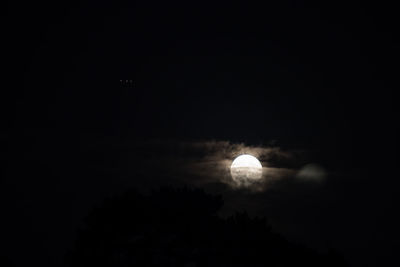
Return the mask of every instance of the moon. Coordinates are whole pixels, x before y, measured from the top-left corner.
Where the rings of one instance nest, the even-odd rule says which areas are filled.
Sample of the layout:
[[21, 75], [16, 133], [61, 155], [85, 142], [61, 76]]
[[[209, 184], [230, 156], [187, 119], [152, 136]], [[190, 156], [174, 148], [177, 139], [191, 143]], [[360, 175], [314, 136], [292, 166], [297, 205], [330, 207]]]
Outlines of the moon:
[[233, 161], [230, 169], [232, 178], [237, 184], [242, 185], [250, 185], [250, 184], [260, 180], [262, 177], [262, 166], [259, 160], [255, 157], [248, 154], [244, 154], [239, 156]]

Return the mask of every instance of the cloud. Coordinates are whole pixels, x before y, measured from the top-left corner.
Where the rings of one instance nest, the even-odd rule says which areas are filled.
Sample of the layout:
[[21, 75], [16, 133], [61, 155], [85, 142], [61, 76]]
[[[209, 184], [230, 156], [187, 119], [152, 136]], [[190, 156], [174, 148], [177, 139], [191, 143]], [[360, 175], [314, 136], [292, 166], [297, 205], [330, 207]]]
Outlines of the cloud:
[[307, 164], [297, 173], [297, 177], [301, 180], [307, 182], [317, 182], [319, 183], [324, 181], [326, 177], [326, 172], [324, 168], [316, 164]]
[[131, 161], [138, 163], [139, 168], [144, 170], [155, 169], [170, 177], [186, 184], [197, 186], [220, 183], [227, 185], [232, 189], [240, 189], [239, 185], [235, 183], [231, 177], [230, 171], [230, 167], [234, 158], [241, 154], [250, 154], [258, 158], [263, 166], [262, 179], [249, 185], [247, 189], [255, 192], [264, 191], [277, 185], [281, 184], [282, 180], [311, 177], [315, 177], [321, 174], [315, 168], [310, 170], [306, 169], [299, 176], [295, 176], [299, 169], [307, 163], [308, 157], [306, 151], [294, 150], [284, 150], [276, 146], [267, 147], [265, 146], [251, 146], [241, 143], [232, 143], [228, 141], [185, 141], [163, 140], [158, 139], [144, 142], [131, 144], [129, 149], [135, 152]]

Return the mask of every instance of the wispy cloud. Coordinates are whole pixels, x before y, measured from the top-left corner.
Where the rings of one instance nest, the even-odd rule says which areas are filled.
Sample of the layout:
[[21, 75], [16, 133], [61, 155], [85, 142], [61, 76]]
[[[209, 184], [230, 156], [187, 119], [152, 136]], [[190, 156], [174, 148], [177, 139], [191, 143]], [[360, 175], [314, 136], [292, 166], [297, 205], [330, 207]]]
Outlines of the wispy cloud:
[[[259, 159], [263, 167], [263, 174], [262, 179], [250, 185], [248, 189], [255, 191], [264, 191], [286, 179], [304, 179], [304, 175], [296, 175], [299, 170], [307, 164], [307, 152], [296, 150], [291, 151], [282, 149], [276, 146], [267, 147], [263, 146], [251, 146], [241, 143], [233, 143], [226, 141], [184, 141], [162, 140], [152, 140], [144, 142], [131, 144], [130, 149], [141, 155], [139, 159], [131, 159], [141, 161], [140, 166], [145, 169], [153, 168], [178, 180], [184, 183], [199, 186], [203, 186], [209, 184], [222, 183], [229, 186], [234, 189], [238, 189], [238, 185], [232, 180], [230, 172], [230, 167], [234, 158], [242, 154], [251, 154]], [[306, 174], [311, 173], [303, 170]]]

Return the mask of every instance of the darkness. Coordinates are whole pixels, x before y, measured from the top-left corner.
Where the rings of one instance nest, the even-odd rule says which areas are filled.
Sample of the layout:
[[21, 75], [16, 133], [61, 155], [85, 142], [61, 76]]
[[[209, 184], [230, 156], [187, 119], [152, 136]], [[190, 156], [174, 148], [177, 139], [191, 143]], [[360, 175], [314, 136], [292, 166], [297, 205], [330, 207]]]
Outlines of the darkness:
[[[3, 257], [19, 266], [31, 265], [56, 266], [62, 264], [65, 251], [73, 246], [76, 230], [92, 205], [110, 194], [123, 192], [134, 183], [126, 184], [120, 179], [110, 178], [111, 173], [123, 175], [120, 168], [135, 151], [116, 152], [108, 149], [110, 143], [117, 145], [131, 140], [138, 142], [154, 139], [193, 140], [222, 140], [264, 146], [273, 143], [284, 149], [304, 149], [312, 153], [314, 161], [337, 173], [358, 173], [353, 184], [336, 192], [344, 214], [355, 217], [353, 208], [364, 210], [369, 222], [365, 226], [370, 242], [360, 245], [361, 253], [334, 247], [343, 253], [351, 266], [390, 266], [399, 248], [399, 234], [397, 212], [399, 182], [397, 178], [398, 137], [397, 126], [398, 53], [399, 49], [396, 8], [385, 2], [336, 1], [331, 3], [292, 1], [278, 1], [259, 4], [246, 2], [130, 1], [123, 3], [106, 3], [101, 1], [59, 2], [51, 4], [37, 3], [8, 3], [3, 13], [3, 64], [6, 70], [2, 79], [2, 162], [1, 196], [2, 222], [1, 240]], [[360, 258], [360, 254], [372, 255], [373, 260]]]

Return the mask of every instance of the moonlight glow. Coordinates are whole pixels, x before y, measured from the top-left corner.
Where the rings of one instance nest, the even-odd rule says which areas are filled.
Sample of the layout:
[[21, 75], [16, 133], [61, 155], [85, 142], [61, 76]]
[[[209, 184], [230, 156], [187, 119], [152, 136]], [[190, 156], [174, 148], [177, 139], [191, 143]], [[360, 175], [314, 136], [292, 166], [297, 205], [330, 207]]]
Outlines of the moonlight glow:
[[251, 155], [245, 154], [237, 157], [232, 163], [231, 167], [231, 171], [232, 179], [237, 183], [241, 185], [248, 185], [261, 179], [262, 177], [262, 166], [259, 160], [255, 157]]

